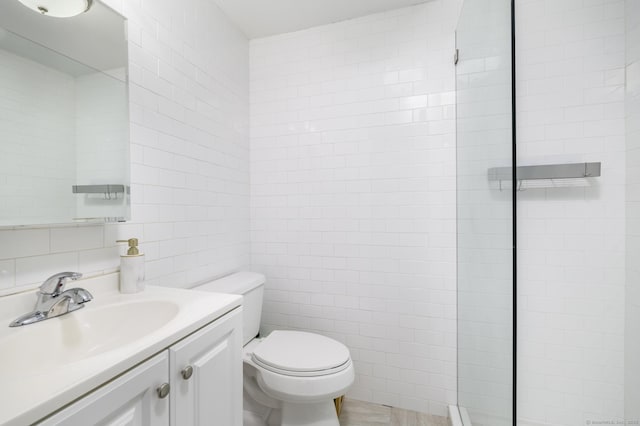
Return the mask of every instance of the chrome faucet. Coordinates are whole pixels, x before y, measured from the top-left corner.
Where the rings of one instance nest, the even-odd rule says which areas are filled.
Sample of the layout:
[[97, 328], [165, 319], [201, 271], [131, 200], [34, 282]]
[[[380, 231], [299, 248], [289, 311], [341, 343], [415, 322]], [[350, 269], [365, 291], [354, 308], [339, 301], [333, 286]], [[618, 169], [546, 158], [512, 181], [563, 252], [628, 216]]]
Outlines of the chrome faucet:
[[90, 301], [94, 298], [87, 290], [80, 288], [76, 288], [64, 290], [67, 280], [76, 280], [82, 277], [82, 274], [77, 272], [61, 272], [50, 277], [41, 285], [37, 294], [37, 298], [36, 305], [33, 311], [19, 317], [10, 324], [10, 328], [30, 324], [59, 316], [74, 311], [83, 307], [85, 303]]

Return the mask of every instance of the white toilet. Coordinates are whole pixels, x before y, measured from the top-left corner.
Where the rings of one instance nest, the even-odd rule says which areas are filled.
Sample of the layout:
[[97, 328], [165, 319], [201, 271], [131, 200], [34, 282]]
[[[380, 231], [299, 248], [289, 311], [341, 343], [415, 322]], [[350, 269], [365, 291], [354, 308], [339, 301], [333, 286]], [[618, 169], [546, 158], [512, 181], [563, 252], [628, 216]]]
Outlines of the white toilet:
[[339, 426], [333, 399], [343, 395], [354, 381], [354, 370], [348, 349], [341, 343], [327, 337], [307, 332], [277, 330], [262, 338], [258, 338], [265, 279], [264, 275], [251, 272], [239, 272], [194, 288], [195, 290], [244, 295], [243, 302], [244, 426]]

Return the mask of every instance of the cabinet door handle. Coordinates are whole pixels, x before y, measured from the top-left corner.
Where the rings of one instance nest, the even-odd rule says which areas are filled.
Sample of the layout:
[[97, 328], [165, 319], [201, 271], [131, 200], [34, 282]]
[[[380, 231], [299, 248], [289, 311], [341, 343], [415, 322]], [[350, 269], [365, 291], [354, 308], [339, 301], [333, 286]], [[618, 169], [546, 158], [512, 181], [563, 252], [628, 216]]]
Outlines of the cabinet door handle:
[[166, 398], [169, 394], [170, 392], [170, 387], [169, 383], [164, 383], [157, 388], [157, 393], [159, 398], [162, 399]]
[[188, 380], [192, 377], [193, 373], [193, 367], [190, 365], [186, 366], [181, 372], [183, 379]]

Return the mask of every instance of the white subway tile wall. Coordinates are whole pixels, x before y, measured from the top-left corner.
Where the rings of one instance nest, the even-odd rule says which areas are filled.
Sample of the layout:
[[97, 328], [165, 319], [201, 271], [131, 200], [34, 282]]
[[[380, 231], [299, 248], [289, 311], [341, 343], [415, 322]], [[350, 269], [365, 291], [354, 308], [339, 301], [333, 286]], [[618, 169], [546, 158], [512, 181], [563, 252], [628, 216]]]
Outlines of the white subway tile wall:
[[233, 26], [212, 1], [202, 0], [143, 2], [139, 0], [107, 0], [107, 4], [128, 18], [130, 69], [130, 108], [132, 203], [132, 223], [113, 225], [31, 229], [0, 229], [0, 288], [6, 293], [38, 285], [49, 274], [65, 269], [78, 270], [89, 275], [115, 271], [119, 266], [118, 253], [125, 250], [115, 246], [115, 239], [138, 237], [146, 257], [146, 273], [149, 284], [183, 287], [246, 267], [249, 263], [249, 45], [245, 36]]
[[602, 177], [579, 183], [576, 187], [559, 187], [544, 189], [528, 189], [518, 194], [519, 350], [518, 360], [519, 380], [518, 384], [519, 418], [538, 424], [582, 426], [588, 422], [621, 420], [624, 415], [625, 200], [625, 23], [624, 0], [573, 1], [519, 0], [517, 10], [518, 163], [523, 165], [591, 161], [602, 161]]
[[[107, 4], [129, 18], [131, 134], [132, 223], [114, 225], [0, 229], [0, 291], [5, 294], [37, 285], [49, 274], [71, 268], [91, 275], [117, 271], [120, 251], [113, 241], [134, 236], [141, 238], [149, 284], [186, 286], [252, 265], [268, 275], [263, 331], [278, 327], [311, 330], [340, 339], [350, 347], [358, 373], [351, 397], [441, 415], [456, 401], [455, 81], [452, 61], [453, 33], [462, 0], [438, 0], [410, 8], [251, 42], [208, 0], [169, 1], [107, 0]], [[603, 176], [577, 188], [529, 189], [519, 194], [520, 263], [520, 414], [532, 424], [584, 425], [586, 420], [615, 420], [624, 417], [624, 302], [626, 274], [628, 336], [637, 332], [640, 293], [635, 265], [640, 246], [637, 228], [640, 139], [638, 51], [629, 47], [625, 63], [624, 0], [572, 1], [518, 0], [518, 124], [520, 164], [602, 160]], [[637, 1], [627, 0], [627, 37], [638, 40]], [[635, 418], [633, 392], [627, 390], [627, 418]], [[627, 345], [627, 359], [638, 359], [638, 345]], [[625, 194], [627, 260], [625, 264]]]
[[445, 416], [447, 404], [456, 404], [455, 141], [455, 113], [454, 32], [461, 1], [439, 0], [416, 6], [251, 42], [251, 249], [254, 268], [267, 274], [263, 333], [279, 327], [308, 330], [331, 336], [347, 344], [355, 362], [356, 382], [348, 394], [354, 398]]
[[625, 417], [627, 421], [640, 420], [640, 374], [640, 214], [640, 2], [636, 0], [625, 0], [626, 34], [626, 143], [627, 149], [626, 156], [627, 176], [626, 199], [627, 231], [626, 246], [627, 251], [626, 264], [626, 299], [625, 312], [626, 316], [625, 329]]

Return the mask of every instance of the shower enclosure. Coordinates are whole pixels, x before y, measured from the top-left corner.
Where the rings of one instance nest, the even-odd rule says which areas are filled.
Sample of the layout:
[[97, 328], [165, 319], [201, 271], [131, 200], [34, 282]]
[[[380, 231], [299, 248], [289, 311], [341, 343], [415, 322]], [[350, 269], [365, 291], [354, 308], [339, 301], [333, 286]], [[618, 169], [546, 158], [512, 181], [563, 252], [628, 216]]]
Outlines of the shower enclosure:
[[602, 424], [640, 424], [640, 220], [640, 0], [559, 1], [533, 0], [465, 0], [456, 31], [457, 137], [458, 412], [464, 425], [575, 426]]
[[488, 181], [488, 169], [499, 166], [510, 168], [513, 157], [511, 19], [511, 6], [509, 1], [481, 0], [465, 0], [456, 33], [457, 61], [456, 69], [457, 99], [457, 178], [458, 316], [458, 401], [463, 419], [476, 425], [497, 426], [512, 424], [514, 354], [513, 325], [514, 250], [513, 243], [513, 192], [509, 173], [500, 181]]

